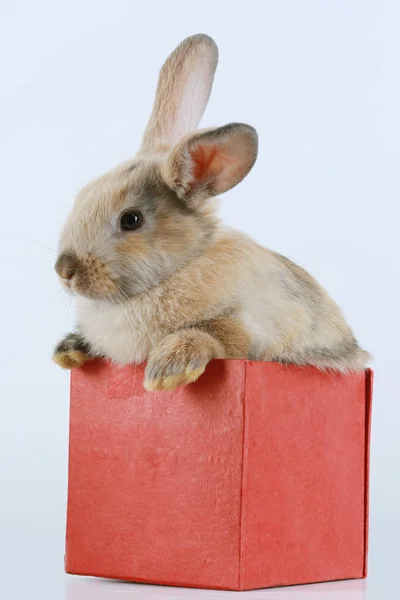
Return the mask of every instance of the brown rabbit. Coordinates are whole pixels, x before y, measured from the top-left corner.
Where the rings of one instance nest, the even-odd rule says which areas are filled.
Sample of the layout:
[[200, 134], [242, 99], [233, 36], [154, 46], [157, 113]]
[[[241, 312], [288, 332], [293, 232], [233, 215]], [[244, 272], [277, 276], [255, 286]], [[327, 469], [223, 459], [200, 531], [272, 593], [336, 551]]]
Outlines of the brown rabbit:
[[55, 267], [64, 286], [77, 296], [77, 333], [66, 336], [55, 349], [54, 360], [64, 368], [73, 368], [94, 357], [104, 357], [121, 364], [147, 362], [145, 386], [148, 390], [169, 390], [196, 380], [212, 358], [241, 358], [299, 364], [343, 371], [364, 368], [369, 356], [358, 344], [338, 307], [309, 274], [286, 258], [260, 246], [244, 234], [223, 227], [216, 218], [212, 198], [238, 184], [252, 168], [257, 156], [257, 132], [249, 125], [234, 123], [218, 128], [196, 131], [209, 97], [217, 64], [218, 52], [214, 41], [206, 35], [195, 35], [184, 40], [169, 57], [161, 70], [152, 114], [136, 157], [91, 183], [80, 192], [61, 236], [59, 254]]

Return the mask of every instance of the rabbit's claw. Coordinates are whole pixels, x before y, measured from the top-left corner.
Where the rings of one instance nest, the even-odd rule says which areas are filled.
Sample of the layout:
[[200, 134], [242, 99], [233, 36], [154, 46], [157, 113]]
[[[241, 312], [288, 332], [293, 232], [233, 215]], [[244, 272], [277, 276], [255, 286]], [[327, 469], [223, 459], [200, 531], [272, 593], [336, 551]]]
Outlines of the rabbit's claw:
[[205, 369], [205, 365], [203, 368], [192, 369], [188, 367], [183, 371], [175, 375], [164, 375], [162, 374], [158, 377], [150, 378], [152, 379], [146, 378], [144, 384], [145, 389], [149, 391], [171, 391], [175, 389], [189, 384], [197, 380], [201, 376]]
[[170, 335], [163, 339], [155, 349], [151, 352], [145, 373], [144, 388], [149, 391], [170, 391], [196, 381], [202, 374], [215, 352], [216, 341], [196, 330], [182, 331]]
[[67, 369], [71, 369], [83, 366], [87, 361], [91, 359], [89, 346], [79, 334], [75, 333], [70, 333], [61, 340], [54, 349], [52, 358], [54, 362], [62, 368]]

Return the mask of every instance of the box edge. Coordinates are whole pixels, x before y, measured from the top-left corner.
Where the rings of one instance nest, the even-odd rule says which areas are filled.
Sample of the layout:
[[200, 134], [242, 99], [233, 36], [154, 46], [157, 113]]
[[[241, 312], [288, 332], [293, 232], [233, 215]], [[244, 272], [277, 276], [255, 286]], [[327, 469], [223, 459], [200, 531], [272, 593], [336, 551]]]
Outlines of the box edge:
[[70, 475], [70, 462], [71, 434], [71, 418], [73, 387], [73, 382], [74, 370], [71, 370], [69, 376], [69, 410], [68, 419], [69, 417], [68, 426], [68, 438], [67, 481], [67, 499], [65, 515], [66, 515], [65, 521], [64, 548], [64, 571], [67, 575], [69, 573], [68, 568], [68, 523], [69, 519], [68, 515], [69, 511], [69, 497]]
[[374, 373], [372, 369], [366, 369], [365, 372], [365, 459], [364, 468], [365, 470], [364, 483], [364, 561], [362, 574], [362, 578], [366, 578], [368, 573], [368, 559], [369, 525], [369, 503], [370, 495], [369, 491], [370, 475], [370, 454], [372, 402]]
[[239, 535], [239, 551], [238, 574], [237, 585], [236, 589], [239, 591], [246, 588], [242, 588], [243, 582], [242, 584], [243, 544], [243, 535], [245, 523], [244, 499], [245, 491], [245, 470], [246, 434], [247, 416], [246, 412], [247, 400], [247, 377], [248, 361], [244, 361], [243, 364], [242, 394], [241, 392], [242, 404], [242, 449], [241, 472], [240, 497], [240, 512]]

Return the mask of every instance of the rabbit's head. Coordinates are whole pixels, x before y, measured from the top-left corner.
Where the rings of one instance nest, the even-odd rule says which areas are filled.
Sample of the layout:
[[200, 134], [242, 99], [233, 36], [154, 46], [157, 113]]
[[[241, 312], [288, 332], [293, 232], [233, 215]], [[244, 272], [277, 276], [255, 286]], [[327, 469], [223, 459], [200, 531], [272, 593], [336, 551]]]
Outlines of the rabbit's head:
[[77, 196], [74, 207], [61, 235], [59, 254], [55, 267], [64, 285], [72, 292], [89, 298], [116, 301], [141, 293], [167, 278], [188, 261], [202, 252], [215, 231], [216, 223], [209, 199], [233, 187], [243, 179], [253, 166], [257, 155], [257, 133], [248, 125], [234, 123], [219, 128], [195, 131], [206, 107], [212, 85], [218, 57], [217, 47], [210, 37], [203, 35], [195, 35], [184, 40], [167, 59], [161, 70], [152, 113], [144, 135], [141, 148], [134, 159], [125, 163], [86, 186]]

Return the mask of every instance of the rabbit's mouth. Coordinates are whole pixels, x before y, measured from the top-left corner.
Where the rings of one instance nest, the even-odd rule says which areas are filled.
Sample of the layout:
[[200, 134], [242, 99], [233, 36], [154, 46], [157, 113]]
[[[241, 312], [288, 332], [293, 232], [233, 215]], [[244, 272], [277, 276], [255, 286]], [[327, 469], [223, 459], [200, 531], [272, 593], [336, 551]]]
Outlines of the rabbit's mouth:
[[79, 258], [72, 252], [68, 252], [60, 255], [55, 265], [55, 268], [59, 276], [62, 286], [68, 293], [85, 297], [91, 299], [109, 299], [116, 295], [118, 291], [117, 285], [110, 276], [106, 265], [96, 257], [90, 254], [84, 256]]

